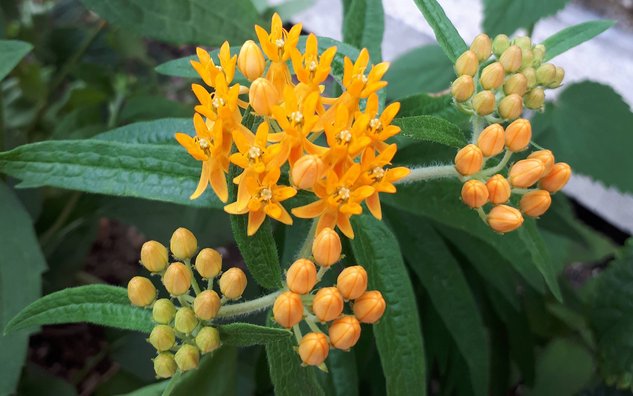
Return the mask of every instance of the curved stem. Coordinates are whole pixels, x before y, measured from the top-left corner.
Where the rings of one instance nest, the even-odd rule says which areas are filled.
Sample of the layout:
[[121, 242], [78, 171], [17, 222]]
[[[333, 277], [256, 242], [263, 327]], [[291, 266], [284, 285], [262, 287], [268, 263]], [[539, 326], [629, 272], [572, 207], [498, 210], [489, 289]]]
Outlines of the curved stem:
[[191, 266], [190, 259], [185, 259], [184, 262], [186, 266], [189, 270], [191, 273], [191, 281], [194, 291], [197, 295], [201, 293], [201, 290], [198, 284]]
[[523, 195], [529, 193], [533, 191], [537, 191], [539, 189], [535, 188], [531, 189], [519, 188], [512, 188], [511, 191], [512, 194], [516, 194]]
[[303, 245], [296, 259], [308, 259], [311, 254], [312, 245], [315, 238], [316, 231], [318, 222], [316, 218], [312, 223], [309, 233], [305, 240]]
[[298, 346], [300, 343], [302, 338], [302, 334], [300, 329], [299, 324], [297, 324], [293, 326], [293, 330]]
[[162, 396], [168, 396], [170, 395], [172, 391], [182, 372], [179, 370], [177, 370], [173, 377], [171, 379], [167, 387], [162, 394]]
[[472, 123], [473, 127], [473, 132], [471, 140], [471, 144], [476, 144], [479, 136], [486, 126], [486, 119], [477, 115], [473, 115], [473, 119]]
[[227, 305], [221, 307], [216, 317], [229, 317], [247, 314], [268, 308], [273, 305], [276, 298], [278, 296], [282, 293], [282, 289], [257, 299], [242, 303]]
[[513, 153], [513, 152], [510, 151], [506, 149], [504, 156], [501, 161], [497, 166], [481, 171], [477, 174], [473, 176], [489, 176], [495, 174], [504, 168], [508, 162]]
[[445, 165], [443, 166], [435, 166], [420, 168], [412, 169], [411, 173], [406, 177], [400, 180], [393, 183], [394, 184], [408, 183], [418, 181], [434, 179], [445, 178], [459, 178], [460, 175], [455, 168], [454, 165]]

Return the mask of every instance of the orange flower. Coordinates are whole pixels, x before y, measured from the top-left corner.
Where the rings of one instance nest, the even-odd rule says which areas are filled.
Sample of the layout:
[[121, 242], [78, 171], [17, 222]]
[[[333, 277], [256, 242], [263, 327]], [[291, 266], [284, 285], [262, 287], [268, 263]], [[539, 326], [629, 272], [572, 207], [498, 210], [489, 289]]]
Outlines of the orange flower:
[[[368, 98], [364, 114], [368, 116], [369, 120], [367, 128], [366, 134], [371, 140], [370, 146], [381, 152], [389, 146], [384, 141], [400, 132], [402, 128], [390, 124], [397, 114], [400, 109], [400, 103], [396, 102], [392, 103], [384, 109], [380, 117], [377, 117], [379, 106], [379, 99], [377, 93], [372, 93]], [[356, 118], [359, 118], [362, 113], [356, 112]]]
[[[315, 92], [321, 93], [319, 86], [329, 75], [331, 68], [331, 63], [337, 51], [337, 47], [332, 47], [328, 49], [319, 57], [318, 52], [318, 44], [316, 36], [312, 33], [307, 37], [305, 53], [303, 55], [295, 48], [292, 52], [292, 61], [295, 72], [300, 83], [295, 87], [295, 91], [300, 100]], [[325, 111], [322, 102], [319, 100], [317, 110], [322, 115]]]
[[208, 52], [199, 47], [196, 50], [200, 62], [190, 61], [191, 64], [203, 80], [208, 86], [215, 87], [216, 79], [217, 75], [221, 75], [227, 85], [230, 84], [235, 74], [235, 68], [237, 60], [237, 55], [230, 57], [230, 47], [228, 41], [225, 41], [221, 47], [219, 55], [220, 65], [216, 66], [213, 61]]
[[286, 200], [292, 197], [296, 194], [296, 190], [292, 187], [280, 186], [276, 186], [280, 176], [280, 169], [277, 167], [270, 170], [263, 178], [260, 183], [259, 178], [250, 176], [246, 178], [246, 184], [249, 197], [247, 206], [243, 209], [238, 209], [238, 203], [236, 202], [223, 207], [225, 211], [231, 214], [242, 214], [249, 213], [249, 218], [247, 232], [248, 236], [254, 235], [262, 224], [267, 215], [285, 224], [290, 225], [294, 222], [286, 210], [279, 202]]
[[315, 218], [320, 216], [317, 226], [316, 235], [326, 228], [334, 228], [336, 225], [350, 239], [354, 239], [354, 233], [349, 218], [354, 214], [358, 215], [362, 213], [362, 208], [360, 203], [375, 192], [374, 187], [368, 186], [364, 186], [356, 187], [354, 186], [360, 175], [361, 171], [361, 165], [356, 163], [339, 179], [339, 178], [333, 170], [329, 170], [326, 177], [325, 183], [322, 181], [314, 185], [314, 192], [320, 199], [315, 202], [292, 210], [292, 213], [299, 218]]
[[217, 120], [210, 131], [202, 118], [199, 114], [195, 114], [193, 119], [197, 137], [192, 137], [182, 133], [176, 133], [175, 137], [181, 145], [187, 149], [189, 153], [196, 159], [203, 162], [201, 177], [196, 191], [191, 195], [190, 199], [196, 199], [204, 192], [209, 182], [221, 202], [226, 202], [228, 198], [228, 193], [226, 179], [224, 173], [228, 172], [229, 159], [222, 153], [222, 146], [223, 136], [222, 132], [223, 126], [222, 120]]
[[324, 126], [328, 144], [330, 148], [323, 156], [324, 162], [334, 169], [337, 174], [341, 175], [346, 168], [352, 165], [353, 161], [362, 151], [366, 147], [371, 143], [371, 138], [365, 136], [365, 132], [368, 126], [369, 121], [369, 117], [363, 114], [354, 122], [350, 129], [348, 119], [349, 115], [345, 106], [339, 105], [336, 114], [336, 118], [333, 124], [325, 124]]

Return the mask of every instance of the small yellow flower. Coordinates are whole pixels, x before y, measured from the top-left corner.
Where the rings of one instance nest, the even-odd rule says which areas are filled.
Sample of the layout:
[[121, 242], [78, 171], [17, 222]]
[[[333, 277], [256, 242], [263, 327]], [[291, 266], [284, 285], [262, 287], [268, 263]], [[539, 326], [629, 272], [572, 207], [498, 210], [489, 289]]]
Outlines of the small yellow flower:
[[[400, 110], [400, 103], [396, 102], [392, 103], [384, 109], [381, 115], [377, 117], [379, 106], [379, 99], [377, 93], [372, 93], [368, 98], [364, 114], [368, 116], [369, 121], [367, 125], [366, 135], [372, 140], [369, 146], [381, 152], [389, 146], [384, 141], [400, 132], [402, 128], [390, 124]], [[361, 113], [356, 113], [357, 119]]]
[[235, 68], [237, 60], [237, 55], [230, 57], [230, 47], [228, 41], [225, 41], [221, 47], [219, 57], [220, 61], [220, 65], [215, 65], [208, 52], [201, 48], [195, 48], [200, 62], [190, 61], [191, 64], [203, 80], [208, 86], [215, 87], [216, 83], [216, 76], [221, 75], [226, 84], [230, 84], [235, 74]]
[[349, 114], [345, 106], [339, 105], [336, 113], [336, 117], [333, 124], [325, 124], [324, 126], [328, 144], [330, 148], [323, 156], [324, 162], [334, 169], [335, 172], [339, 175], [343, 174], [344, 170], [352, 165], [354, 158], [358, 157], [361, 153], [371, 142], [371, 138], [365, 135], [367, 129], [369, 124], [369, 117], [362, 113], [353, 123], [350, 129], [350, 124], [348, 121]]
[[[318, 43], [315, 34], [310, 34], [307, 39], [305, 52], [303, 55], [295, 48], [292, 52], [292, 61], [294, 70], [300, 83], [295, 87], [295, 91], [300, 100], [315, 92], [320, 93], [320, 89], [319, 84], [326, 80], [331, 70], [331, 63], [337, 51], [337, 47], [332, 47], [323, 52], [321, 56], [318, 55]], [[317, 110], [322, 115], [325, 111], [322, 102], [319, 100]]]

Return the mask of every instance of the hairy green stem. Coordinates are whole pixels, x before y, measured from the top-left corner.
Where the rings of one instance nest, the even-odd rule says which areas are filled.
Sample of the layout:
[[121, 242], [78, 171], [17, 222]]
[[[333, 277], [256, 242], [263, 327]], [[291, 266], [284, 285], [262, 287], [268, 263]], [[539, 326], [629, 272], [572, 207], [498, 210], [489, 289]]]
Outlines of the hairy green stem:
[[539, 189], [535, 188], [531, 189], [521, 188], [512, 188], [511, 191], [512, 194], [516, 194], [523, 195], [529, 193], [533, 191], [537, 191]]
[[479, 215], [482, 220], [485, 224], [488, 224], [487, 220], [487, 216], [483, 208], [481, 207], [477, 209]]
[[510, 151], [506, 149], [504, 156], [501, 161], [497, 166], [481, 171], [477, 174], [473, 176], [490, 176], [497, 173], [505, 167], [513, 153], [513, 152]]
[[320, 282], [325, 273], [329, 270], [330, 267], [327, 267], [321, 266], [317, 274], [317, 282]]
[[167, 387], [162, 394], [162, 396], [168, 396], [170, 395], [172, 391], [182, 372], [178, 369], [172, 378], [171, 378], [169, 383]]
[[191, 280], [194, 291], [197, 295], [201, 293], [201, 290], [198, 284], [191, 266], [190, 259], [185, 259], [184, 262], [186, 266], [189, 270], [191, 273]]
[[318, 223], [318, 219], [315, 219], [312, 223], [309, 233], [305, 240], [303, 245], [296, 259], [308, 259], [311, 254], [312, 245], [315, 238]]
[[471, 140], [471, 144], [477, 144], [477, 141], [481, 132], [485, 129], [486, 125], [486, 119], [477, 115], [473, 115], [472, 118], [473, 132]]
[[398, 181], [394, 182], [394, 184], [410, 183], [411, 182], [435, 179], [444, 178], [459, 178], [460, 175], [455, 168], [454, 165], [445, 165], [443, 166], [434, 166], [419, 168], [412, 169], [410, 174], [406, 177]]
[[302, 338], [302, 334], [300, 329], [299, 324], [297, 324], [293, 326], [293, 333], [294, 333], [298, 346], [300, 343]]
[[282, 293], [282, 289], [275, 292], [259, 298], [257, 299], [241, 303], [222, 306], [219, 311], [216, 317], [229, 317], [247, 314], [265, 309], [273, 305], [276, 298], [278, 296]]

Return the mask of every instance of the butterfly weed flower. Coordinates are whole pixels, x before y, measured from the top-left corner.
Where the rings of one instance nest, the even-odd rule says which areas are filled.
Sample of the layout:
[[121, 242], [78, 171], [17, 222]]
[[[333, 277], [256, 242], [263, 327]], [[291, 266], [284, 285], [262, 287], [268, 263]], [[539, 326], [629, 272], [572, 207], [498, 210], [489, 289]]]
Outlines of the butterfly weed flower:
[[[323, 83], [327, 78], [331, 70], [331, 64], [337, 51], [337, 47], [331, 47], [326, 50], [319, 56], [318, 51], [318, 42], [316, 36], [311, 33], [306, 40], [306, 47], [303, 55], [298, 49], [294, 48], [291, 55], [293, 68], [299, 81], [294, 90], [300, 100], [313, 93], [320, 94], [321, 89], [319, 84]], [[325, 111], [322, 100], [327, 99], [319, 97], [317, 104], [317, 111], [322, 115]], [[329, 99], [327, 104], [331, 103], [332, 99]]]
[[211, 87], [216, 87], [216, 76], [221, 75], [227, 85], [231, 83], [235, 74], [235, 69], [237, 60], [237, 56], [230, 57], [230, 48], [229, 44], [226, 40], [221, 47], [219, 55], [220, 65], [216, 65], [208, 52], [203, 49], [198, 47], [196, 50], [199, 62], [192, 60], [190, 62], [193, 67], [207, 85]]

